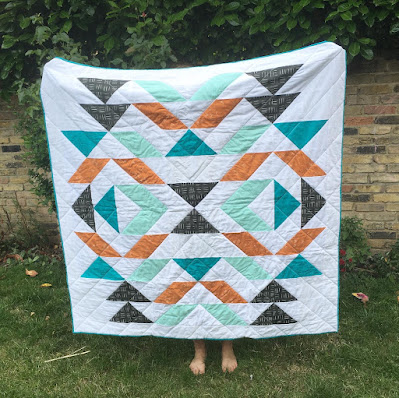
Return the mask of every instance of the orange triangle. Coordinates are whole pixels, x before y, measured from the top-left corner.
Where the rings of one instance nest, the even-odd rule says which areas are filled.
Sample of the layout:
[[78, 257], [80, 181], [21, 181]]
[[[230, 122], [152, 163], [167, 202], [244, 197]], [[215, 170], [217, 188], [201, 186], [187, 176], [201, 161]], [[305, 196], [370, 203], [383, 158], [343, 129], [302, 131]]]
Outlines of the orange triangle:
[[118, 253], [106, 242], [96, 233], [91, 233], [75, 232], [80, 239], [92, 250], [99, 256], [106, 257], [121, 257], [119, 253]]
[[134, 103], [133, 105], [162, 129], [168, 130], [187, 129], [187, 127], [168, 110], [164, 106], [159, 103]]
[[164, 181], [158, 177], [159, 176], [141, 160], [137, 158], [133, 158], [129, 159], [113, 159], [118, 165], [138, 182], [141, 184], [148, 184], [146, 185], [155, 184], [164, 184]]
[[271, 152], [267, 153], [248, 153], [242, 156], [235, 164], [225, 175], [220, 181], [244, 181], [248, 179], [260, 166], [269, 156]]
[[247, 303], [247, 301], [241, 296], [229, 285], [224, 281], [203, 281], [205, 282], [200, 282], [203, 286], [211, 292], [220, 300], [224, 303]]
[[161, 234], [159, 235], [144, 235], [131, 249], [125, 256], [127, 258], [148, 258], [159, 246], [166, 238], [169, 234]]
[[239, 233], [223, 233], [223, 235], [238, 247], [242, 251], [249, 256], [259, 256], [272, 255], [272, 253], [257, 240], [248, 232], [241, 232]]
[[86, 158], [82, 163], [77, 170], [68, 181], [70, 183], [91, 183], [104, 167], [110, 159]]
[[174, 304], [178, 302], [197, 282], [173, 282], [163, 293], [153, 301], [157, 303], [170, 304]]
[[288, 255], [299, 254], [326, 228], [322, 228], [306, 229], [302, 229], [291, 238], [276, 254], [279, 255]]

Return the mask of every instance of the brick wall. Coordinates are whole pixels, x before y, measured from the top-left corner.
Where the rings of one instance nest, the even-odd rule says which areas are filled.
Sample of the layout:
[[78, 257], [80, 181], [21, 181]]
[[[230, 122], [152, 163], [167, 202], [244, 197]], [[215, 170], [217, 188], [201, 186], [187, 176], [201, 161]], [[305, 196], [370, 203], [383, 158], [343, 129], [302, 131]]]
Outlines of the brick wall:
[[[347, 216], [357, 216], [364, 220], [364, 224], [368, 232], [371, 246], [376, 250], [382, 250], [391, 246], [399, 236], [399, 61], [378, 58], [369, 62], [363, 61], [350, 65], [348, 74], [345, 116], [342, 200], [343, 198], [342, 215]], [[51, 236], [56, 225], [56, 216], [48, 214], [47, 209], [38, 206], [38, 201], [34, 194], [29, 191], [30, 187], [27, 174], [28, 169], [21, 155], [23, 150], [23, 140], [14, 133], [15, 116], [12, 111], [6, 107], [6, 103], [0, 103], [0, 217], [2, 217], [2, 206], [17, 221], [14, 199], [17, 198], [22, 207], [33, 210], [44, 223]]]

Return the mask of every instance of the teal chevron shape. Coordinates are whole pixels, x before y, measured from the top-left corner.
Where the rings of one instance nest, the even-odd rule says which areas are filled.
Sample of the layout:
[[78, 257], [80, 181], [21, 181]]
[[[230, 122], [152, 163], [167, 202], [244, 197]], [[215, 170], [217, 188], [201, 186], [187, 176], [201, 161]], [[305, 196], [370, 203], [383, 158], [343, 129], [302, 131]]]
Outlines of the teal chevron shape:
[[262, 268], [250, 257], [224, 257], [224, 259], [245, 277], [249, 280], [258, 280], [271, 279], [270, 275]]
[[186, 99], [175, 89], [171, 86], [165, 83], [160, 81], [140, 80], [135, 80], [135, 82], [147, 91], [160, 102], [171, 102], [186, 101]]
[[204, 308], [214, 317], [220, 322], [224, 325], [247, 325], [247, 323], [242, 320], [233, 310], [231, 310], [229, 306], [225, 304], [201, 304], [203, 308]]
[[115, 138], [137, 157], [140, 158], [156, 157], [160, 157], [163, 155], [155, 149], [146, 139], [136, 132], [132, 131], [128, 132], [115, 132], [111, 133]]
[[296, 209], [296, 208], [300, 206], [300, 202], [296, 199], [283, 187], [275, 180], [275, 224], [274, 228], [277, 229]]
[[82, 131], [61, 131], [64, 135], [81, 153], [87, 157], [95, 147], [107, 133], [105, 132], [94, 132]]
[[99, 256], [82, 275], [83, 278], [99, 279], [116, 280], [114, 281], [124, 280], [124, 278], [108, 264], [102, 259]]
[[271, 125], [270, 123], [269, 125], [257, 126], [245, 126], [240, 129], [226, 144], [220, 152], [222, 154], [236, 154], [245, 153], [265, 132]]
[[141, 207], [141, 210], [125, 228], [122, 233], [126, 235], [144, 235], [161, 217], [167, 210], [166, 206], [143, 186], [139, 184], [134, 185], [119, 185], [116, 187], [128, 197], [128, 198]]
[[115, 198], [114, 187], [111, 188], [103, 197], [97, 204], [94, 208], [117, 232], [119, 232], [117, 215], [117, 211], [115, 202]]
[[155, 323], [167, 326], [174, 326], [178, 324], [187, 316], [191, 313], [198, 304], [189, 304], [185, 305], [174, 305], [159, 318]]
[[289, 122], [283, 123], [275, 123], [274, 125], [288, 138], [300, 149], [302, 149], [319, 131], [323, 127], [327, 120], [317, 120], [315, 121]]
[[287, 266], [275, 279], [285, 279], [314, 276], [323, 274], [319, 270], [308, 261], [299, 254], [294, 260], [290, 262]]
[[169, 152], [166, 156], [168, 157], [177, 156], [189, 156], [212, 155], [217, 154], [204, 142], [195, 134], [190, 130], [188, 130], [175, 145]]
[[163, 269], [170, 260], [168, 259], [146, 259], [126, 280], [130, 281], [149, 282]]
[[201, 86], [190, 99], [191, 101], [206, 100], [213, 100], [219, 97], [222, 92], [235, 80], [243, 74], [240, 72], [238, 73], [227, 73], [218, 75], [210, 79]]
[[222, 206], [221, 209], [239, 224], [247, 231], [269, 231], [273, 229], [267, 224], [256, 214], [252, 210], [248, 208], [249, 204], [269, 185], [272, 180], [268, 179], [269, 180], [253, 180], [245, 181]]
[[185, 270], [198, 281], [220, 260], [220, 257], [210, 257], [208, 258], [196, 258], [176, 259], [172, 259]]

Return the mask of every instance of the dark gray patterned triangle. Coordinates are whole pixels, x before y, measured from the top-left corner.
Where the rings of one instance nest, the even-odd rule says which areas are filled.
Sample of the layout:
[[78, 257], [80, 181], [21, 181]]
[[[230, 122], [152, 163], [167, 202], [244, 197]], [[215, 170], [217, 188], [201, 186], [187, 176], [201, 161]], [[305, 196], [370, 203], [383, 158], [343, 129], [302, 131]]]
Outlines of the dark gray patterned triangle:
[[298, 322], [291, 317], [275, 304], [273, 304], [263, 312], [251, 325], [262, 325], [283, 324], [295, 323]]
[[215, 228], [195, 209], [194, 209], [173, 229], [172, 233], [183, 234], [189, 234], [210, 233], [218, 233], [219, 231]]
[[217, 182], [209, 182], [207, 183], [183, 183], [169, 184], [170, 187], [185, 200], [194, 207], [200, 203], [217, 184]]
[[301, 183], [301, 227], [303, 228], [321, 209], [325, 205], [326, 201], [319, 193], [304, 180], [302, 178]]
[[128, 81], [124, 80], [114, 80], [91, 78], [78, 78], [85, 86], [87, 88], [97, 97], [105, 104], [114, 93], [116, 91]]
[[266, 88], [274, 95], [298, 70], [302, 65], [290, 65], [288, 66], [280, 67], [266, 70], [247, 73], [249, 75], [253, 76]]
[[263, 303], [284, 302], [294, 301], [298, 299], [293, 296], [284, 288], [274, 280], [269, 284], [250, 302], [253, 303]]
[[119, 120], [131, 104], [106, 105], [99, 104], [101, 105], [94, 104], [96, 105], [81, 104], [82, 107], [98, 122], [107, 130], [111, 130], [112, 128]]
[[252, 97], [246, 97], [245, 99], [261, 113], [265, 117], [271, 122], [274, 123], [294, 100], [301, 93], [295, 93], [291, 94], [287, 94], [270, 96]]
[[126, 303], [110, 320], [111, 322], [126, 323], [154, 323], [146, 317], [139, 311], [129, 303]]
[[113, 292], [107, 299], [107, 300], [116, 301], [121, 301], [144, 302], [151, 302], [144, 295], [126, 281], [125, 280], [118, 288], [118, 289]]
[[95, 226], [94, 211], [91, 194], [91, 189], [90, 184], [82, 193], [74, 203], [72, 206], [73, 210], [96, 232]]

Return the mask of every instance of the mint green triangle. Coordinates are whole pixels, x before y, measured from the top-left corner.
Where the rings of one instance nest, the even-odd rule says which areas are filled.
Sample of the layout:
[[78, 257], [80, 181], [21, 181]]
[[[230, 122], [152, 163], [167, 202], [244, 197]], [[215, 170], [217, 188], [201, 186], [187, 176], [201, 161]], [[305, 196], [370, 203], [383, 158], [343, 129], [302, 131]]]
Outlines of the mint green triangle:
[[319, 270], [299, 254], [275, 279], [284, 279], [304, 277], [314, 276], [323, 274]]
[[178, 324], [187, 316], [193, 311], [197, 304], [189, 305], [174, 305], [158, 319], [155, 323], [168, 326], [174, 326]]
[[119, 232], [117, 216], [117, 211], [115, 201], [114, 187], [111, 188], [96, 205], [95, 209], [114, 229]]
[[272, 180], [268, 179], [266, 180], [253, 180], [245, 181], [221, 207], [221, 209], [245, 229], [248, 231], [269, 231], [273, 229], [247, 206], [269, 185]]
[[226, 144], [220, 152], [222, 154], [236, 154], [245, 153], [265, 132], [271, 125], [270, 123], [269, 125], [257, 126], [245, 126], [240, 129]]
[[140, 80], [135, 80], [135, 82], [147, 91], [160, 102], [171, 102], [186, 101], [186, 99], [175, 89], [171, 86], [165, 83], [160, 81]]
[[235, 80], [243, 74], [240, 72], [238, 73], [227, 73], [218, 75], [210, 79], [201, 86], [190, 99], [191, 101], [206, 100], [213, 100], [219, 97], [222, 92]]
[[275, 180], [275, 229], [277, 229], [295, 210], [299, 205], [300, 207], [300, 202], [296, 199], [283, 187]]
[[124, 280], [124, 278], [116, 271], [102, 259], [99, 256], [82, 275], [81, 277], [86, 278], [96, 279], [119, 280]]
[[249, 280], [258, 280], [271, 279], [270, 275], [262, 268], [250, 257], [224, 257], [224, 259], [245, 277]]
[[114, 137], [130, 151], [134, 155], [139, 158], [160, 157], [163, 155], [155, 149], [146, 139], [136, 132], [132, 131], [130, 132], [115, 132], [111, 133]]
[[163, 269], [170, 260], [168, 259], [146, 259], [126, 280], [130, 281], [149, 282]]
[[123, 192], [129, 199], [140, 206], [141, 210], [125, 228], [122, 233], [126, 235], [143, 235], [148, 232], [151, 227], [157, 222], [166, 211], [167, 207], [141, 184], [136, 184], [134, 185], [118, 185], [117, 188]]
[[302, 149], [319, 131], [323, 127], [327, 120], [317, 120], [315, 121], [289, 122], [283, 123], [275, 123], [274, 125], [288, 138], [300, 149]]
[[220, 257], [210, 257], [208, 258], [196, 258], [176, 259], [172, 259], [185, 270], [198, 281], [220, 260]]
[[107, 133], [105, 132], [98, 132], [76, 131], [61, 131], [64, 135], [81, 153], [87, 157], [95, 147]]
[[177, 156], [189, 156], [212, 155], [217, 154], [195, 134], [189, 129], [180, 139], [176, 144], [169, 152], [166, 156], [168, 157]]
[[224, 325], [247, 325], [247, 323], [242, 320], [234, 311], [230, 309], [228, 305], [224, 304], [201, 304], [208, 312], [220, 322]]

